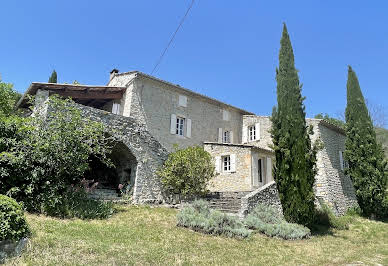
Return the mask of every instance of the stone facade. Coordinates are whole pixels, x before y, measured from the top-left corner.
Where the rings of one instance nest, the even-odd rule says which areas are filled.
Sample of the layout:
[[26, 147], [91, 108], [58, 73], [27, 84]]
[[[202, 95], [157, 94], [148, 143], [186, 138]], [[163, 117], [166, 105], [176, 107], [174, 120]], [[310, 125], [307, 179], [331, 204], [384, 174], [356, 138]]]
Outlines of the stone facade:
[[[134, 184], [135, 188], [135, 202], [153, 202], [163, 200], [159, 181], [155, 173], [176, 145], [180, 148], [196, 145], [202, 145], [213, 157], [218, 173], [210, 186], [211, 191], [228, 192], [257, 192], [247, 198], [250, 207], [255, 198], [262, 200], [259, 195], [266, 195], [268, 190], [273, 190], [273, 186], [268, 186], [273, 181], [272, 170], [274, 155], [271, 148], [272, 142], [270, 133], [271, 123], [269, 116], [258, 116], [246, 111], [176, 85], [136, 71], [122, 73], [112, 72], [108, 86], [112, 90], [122, 88], [122, 98], [109, 98], [100, 109], [79, 105], [86, 117], [103, 122], [116, 138], [126, 146], [135, 159], [136, 163], [130, 163], [121, 170], [125, 171], [125, 167], [136, 167]], [[339, 214], [344, 213], [347, 208], [356, 204], [353, 186], [349, 178], [344, 175], [341, 164], [340, 152], [344, 150], [344, 132], [322, 120], [316, 119], [307, 119], [307, 123], [314, 127], [314, 134], [311, 141], [321, 140], [325, 147], [318, 153], [317, 164], [318, 170], [315, 187], [316, 196], [324, 200]], [[37, 104], [39, 112], [46, 113], [45, 105], [48, 92], [37, 91]], [[230, 169], [223, 170], [223, 158], [229, 156]], [[98, 97], [103, 97], [104, 90]], [[67, 85], [63, 85], [65, 92]], [[86, 93], [90, 90], [85, 88]]]
[[[209, 187], [210, 191], [229, 192], [236, 192], [251, 191], [258, 187], [265, 185], [268, 182], [272, 182], [272, 167], [268, 167], [267, 164], [268, 159], [273, 161], [273, 153], [269, 150], [263, 150], [251, 145], [218, 143], [205, 142], [204, 147], [205, 151], [209, 152], [214, 159], [217, 175], [212, 181]], [[256, 162], [259, 158], [263, 158], [262, 167], [262, 182], [259, 182], [257, 174], [258, 170]], [[230, 158], [230, 169], [225, 169], [224, 160], [225, 156]]]

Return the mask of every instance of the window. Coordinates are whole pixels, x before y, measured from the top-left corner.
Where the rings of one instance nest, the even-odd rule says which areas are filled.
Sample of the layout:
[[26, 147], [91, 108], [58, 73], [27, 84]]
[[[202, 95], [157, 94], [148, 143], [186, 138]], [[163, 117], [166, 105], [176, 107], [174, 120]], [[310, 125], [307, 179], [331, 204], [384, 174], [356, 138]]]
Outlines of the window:
[[222, 159], [223, 164], [223, 168], [222, 168], [224, 172], [230, 172], [231, 170], [231, 161], [230, 156], [223, 156]]
[[178, 100], [178, 105], [183, 107], [187, 107], [187, 97], [183, 95], [179, 95]]
[[177, 135], [184, 136], [184, 130], [185, 118], [179, 117], [177, 117], [176, 122], [176, 133]]
[[249, 141], [253, 141], [256, 140], [256, 128], [255, 126], [251, 126], [248, 128], [249, 134]]
[[262, 167], [262, 159], [258, 159], [258, 179], [260, 180], [258, 180], [260, 183], [263, 182], [263, 178]]
[[340, 165], [341, 170], [344, 171], [347, 167], [348, 169], [348, 163], [344, 158], [343, 151], [339, 151], [339, 155]]
[[223, 120], [228, 121], [229, 121], [230, 114], [229, 111], [225, 110], [223, 110]]
[[230, 131], [224, 131], [223, 136], [223, 143], [231, 143], [231, 136]]

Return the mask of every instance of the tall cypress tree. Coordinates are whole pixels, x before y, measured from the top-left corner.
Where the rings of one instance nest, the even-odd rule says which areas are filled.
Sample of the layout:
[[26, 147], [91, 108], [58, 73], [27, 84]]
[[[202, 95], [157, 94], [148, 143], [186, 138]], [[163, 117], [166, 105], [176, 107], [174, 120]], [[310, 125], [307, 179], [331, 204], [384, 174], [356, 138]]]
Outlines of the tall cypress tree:
[[48, 83], [57, 83], [57, 73], [54, 69], [48, 81]]
[[274, 107], [271, 120], [273, 124], [271, 133], [276, 160], [274, 167], [274, 176], [283, 209], [284, 216], [287, 221], [307, 225], [311, 225], [314, 218], [314, 200], [315, 198], [313, 186], [316, 173], [316, 146], [312, 147], [309, 136], [312, 132], [312, 128], [306, 126], [304, 100], [301, 94], [301, 85], [299, 82], [298, 74], [294, 64], [294, 55], [286, 25], [284, 24], [279, 55], [279, 66], [276, 70], [277, 90], [277, 107]]
[[381, 145], [377, 143], [376, 136], [372, 121], [370, 116], [356, 75], [349, 65], [348, 71], [347, 90], [347, 104], [345, 113], [346, 123], [346, 127], [345, 158], [348, 162], [348, 168], [346, 172], [352, 180], [355, 188], [358, 202], [364, 214], [369, 216], [374, 215], [379, 216], [383, 216], [386, 211], [386, 205], [384, 208], [384, 200], [386, 192], [387, 181], [386, 168], [387, 164], [384, 160], [384, 154]]

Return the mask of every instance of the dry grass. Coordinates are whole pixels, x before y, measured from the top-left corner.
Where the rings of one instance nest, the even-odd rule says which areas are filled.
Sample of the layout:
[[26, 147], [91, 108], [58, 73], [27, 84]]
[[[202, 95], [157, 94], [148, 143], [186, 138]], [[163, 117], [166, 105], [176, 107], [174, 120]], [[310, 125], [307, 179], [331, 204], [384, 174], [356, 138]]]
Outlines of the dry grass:
[[176, 210], [164, 208], [157, 208], [129, 206], [120, 208], [120, 212], [107, 220], [84, 221], [80, 220], [63, 220], [28, 214], [27, 217], [34, 234], [27, 251], [20, 258], [12, 259], [6, 263], [20, 265], [162, 265], [189, 265], [193, 264], [242, 265], [273, 265], [286, 264], [327, 265], [360, 264], [374, 265], [379, 264], [388, 265], [388, 224], [359, 218], [351, 225], [350, 230], [342, 231], [335, 231], [322, 235], [315, 236], [308, 240], [292, 241], [273, 239], [257, 234], [245, 240], [239, 240], [216, 236], [205, 235], [182, 228], [176, 227]]

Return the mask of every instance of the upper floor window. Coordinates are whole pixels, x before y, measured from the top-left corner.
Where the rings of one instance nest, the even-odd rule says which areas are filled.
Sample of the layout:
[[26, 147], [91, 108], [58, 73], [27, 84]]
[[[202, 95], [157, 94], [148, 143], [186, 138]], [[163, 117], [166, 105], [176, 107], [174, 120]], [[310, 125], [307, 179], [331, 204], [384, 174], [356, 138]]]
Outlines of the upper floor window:
[[179, 95], [178, 101], [178, 105], [183, 107], [187, 107], [187, 97], [183, 95]]
[[248, 128], [249, 136], [249, 141], [252, 141], [256, 140], [256, 128], [254, 124], [253, 126], [249, 126]]
[[223, 120], [228, 121], [229, 121], [230, 117], [230, 115], [229, 111], [225, 110], [223, 110]]
[[185, 118], [179, 117], [177, 117], [176, 122], [176, 134], [182, 136], [184, 136], [184, 132]]
[[231, 143], [231, 132], [229, 131], [224, 131], [223, 136], [223, 143]]

